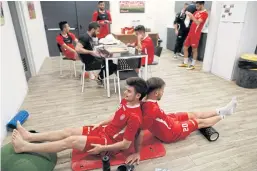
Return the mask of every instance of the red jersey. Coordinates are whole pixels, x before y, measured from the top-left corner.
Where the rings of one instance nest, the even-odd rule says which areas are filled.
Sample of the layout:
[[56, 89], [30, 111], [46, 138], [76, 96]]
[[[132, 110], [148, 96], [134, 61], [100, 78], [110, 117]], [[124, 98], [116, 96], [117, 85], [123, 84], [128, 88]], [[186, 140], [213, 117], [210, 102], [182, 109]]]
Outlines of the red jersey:
[[147, 101], [142, 103], [143, 118], [143, 122], [142, 129], [147, 129], [155, 136], [159, 139], [166, 142], [170, 141], [171, 136], [172, 138], [171, 132], [170, 130], [172, 129], [174, 122], [174, 120], [170, 117], [168, 117], [163, 110], [161, 110], [157, 102], [158, 101], [151, 100], [147, 100]]
[[[62, 36], [64, 35], [59, 34], [56, 38], [57, 43], [61, 46], [65, 44], [73, 49], [75, 49], [74, 44], [73, 46], [73, 42], [74, 42], [76, 38], [74, 34], [73, 33], [69, 33], [68, 32], [67, 37]], [[61, 50], [65, 50], [63, 52], [66, 50], [64, 49]]]
[[140, 104], [139, 104], [135, 106], [128, 106], [126, 100], [123, 99], [120, 105], [115, 113], [114, 117], [110, 124], [108, 124], [105, 128], [105, 132], [109, 137], [110, 138], [117, 142], [121, 141], [125, 139], [129, 141], [134, 141], [136, 134], [138, 131], [142, 122], [142, 113], [141, 109]]
[[[145, 52], [143, 53], [148, 54], [148, 64], [152, 64], [152, 63], [154, 59], [154, 45], [152, 39], [148, 36], [146, 36], [141, 42], [142, 48], [142, 52]], [[142, 58], [141, 65], [145, 65], [145, 58], [146, 57]], [[137, 42], [135, 44], [137, 47]]]
[[[100, 23], [105, 22], [103, 21], [107, 20], [111, 22], [112, 20], [111, 15], [109, 11], [105, 11], [104, 13], [98, 12], [100, 11], [96, 11], [93, 13], [92, 20], [92, 21]], [[98, 35], [97, 36], [99, 39], [102, 38], [106, 37], [109, 33], [109, 25], [108, 23], [106, 24], [100, 24], [100, 30]]]
[[203, 21], [198, 25], [194, 22], [192, 22], [192, 26], [191, 24], [189, 34], [192, 35], [201, 36], [201, 32], [206, 21], [208, 17], [208, 12], [205, 10], [201, 11], [198, 11], [194, 12], [193, 16], [194, 14], [194, 16], [197, 20], [201, 19]]

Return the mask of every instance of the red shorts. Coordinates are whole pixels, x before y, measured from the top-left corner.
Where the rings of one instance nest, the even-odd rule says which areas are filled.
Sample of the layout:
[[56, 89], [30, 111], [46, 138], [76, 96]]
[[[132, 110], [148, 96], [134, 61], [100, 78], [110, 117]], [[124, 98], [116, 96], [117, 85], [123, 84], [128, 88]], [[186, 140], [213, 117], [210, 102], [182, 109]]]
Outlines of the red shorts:
[[199, 44], [200, 38], [200, 36], [195, 35], [191, 35], [189, 33], [184, 43], [184, 46], [189, 47], [191, 46], [193, 48], [197, 48]]
[[[186, 112], [179, 112], [174, 114], [170, 114], [167, 116], [174, 121], [173, 127], [172, 128], [170, 133], [169, 131], [169, 142], [167, 143], [173, 142], [179, 140], [185, 139], [191, 133], [198, 129], [198, 124], [196, 120], [194, 119], [190, 119], [189, 121], [188, 113]], [[171, 135], [173, 136], [170, 136]]]
[[92, 144], [99, 144], [103, 145], [112, 144], [113, 142], [108, 137], [105, 133], [104, 131], [104, 127], [99, 127], [93, 130], [91, 129], [94, 127], [90, 126], [84, 126], [83, 129], [82, 135], [87, 136], [87, 139], [86, 144], [84, 150], [87, 151], [93, 148], [91, 145]]
[[74, 51], [67, 50], [63, 50], [63, 54], [66, 58], [73, 59], [75, 60], [76, 58], [76, 53], [72, 52]]

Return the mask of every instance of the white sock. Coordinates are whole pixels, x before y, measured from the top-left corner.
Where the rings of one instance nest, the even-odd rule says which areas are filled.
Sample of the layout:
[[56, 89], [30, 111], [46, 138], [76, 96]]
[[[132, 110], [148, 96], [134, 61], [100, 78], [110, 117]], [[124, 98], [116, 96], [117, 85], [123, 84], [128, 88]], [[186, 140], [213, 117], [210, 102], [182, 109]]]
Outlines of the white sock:
[[223, 120], [224, 118], [224, 116], [228, 115], [232, 115], [235, 111], [237, 104], [237, 102], [236, 97], [233, 97], [231, 101], [225, 106], [221, 108], [216, 109], [217, 114], [221, 116], [223, 116]]
[[184, 64], [188, 64], [188, 58], [184, 58]]
[[195, 66], [196, 60], [195, 61], [193, 58], [192, 63], [191, 65]]

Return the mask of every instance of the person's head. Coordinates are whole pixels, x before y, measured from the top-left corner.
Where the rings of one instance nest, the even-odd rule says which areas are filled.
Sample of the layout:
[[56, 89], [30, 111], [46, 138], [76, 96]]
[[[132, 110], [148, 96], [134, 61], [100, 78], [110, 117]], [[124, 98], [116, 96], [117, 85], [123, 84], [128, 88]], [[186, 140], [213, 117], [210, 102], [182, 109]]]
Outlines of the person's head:
[[68, 33], [70, 29], [70, 27], [67, 21], [63, 21], [59, 22], [59, 27], [62, 32]]
[[148, 89], [147, 90], [147, 97], [152, 99], [155, 100], [161, 100], [162, 96], [163, 96], [165, 84], [164, 80], [158, 77], [154, 77], [150, 78], [146, 81]]
[[99, 34], [100, 26], [97, 22], [91, 22], [88, 26], [88, 32], [90, 33], [92, 37], [96, 37], [97, 34]]
[[126, 80], [126, 85], [127, 83], [126, 90], [124, 92], [124, 97], [126, 101], [131, 102], [137, 102], [141, 100], [145, 97], [147, 90], [147, 85], [145, 80], [141, 78], [137, 77], [131, 77]]
[[203, 10], [204, 8], [205, 1], [196, 1], [196, 9], [199, 11]]
[[103, 1], [99, 1], [98, 3], [98, 7], [102, 12], [105, 8], [105, 2]]
[[184, 3], [183, 9], [185, 10], [188, 6], [189, 4], [188, 3]]
[[142, 35], [142, 38], [146, 37], [145, 36], [145, 27], [143, 25], [140, 25], [136, 26], [134, 30], [136, 35], [139, 36], [137, 35]]

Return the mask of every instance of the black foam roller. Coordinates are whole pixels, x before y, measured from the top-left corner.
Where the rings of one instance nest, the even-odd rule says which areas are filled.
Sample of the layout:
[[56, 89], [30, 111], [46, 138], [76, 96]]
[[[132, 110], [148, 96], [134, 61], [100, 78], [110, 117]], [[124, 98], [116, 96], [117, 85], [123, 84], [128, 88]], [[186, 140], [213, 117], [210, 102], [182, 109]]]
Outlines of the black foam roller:
[[210, 141], [216, 141], [219, 137], [219, 133], [212, 127], [208, 127], [206, 128], [202, 128], [198, 130]]
[[122, 165], [118, 167], [116, 171], [133, 171], [134, 169], [134, 165], [128, 165], [124, 164], [126, 165]]
[[110, 171], [110, 164], [109, 157], [108, 156], [104, 156], [102, 159], [103, 169], [103, 171]]

